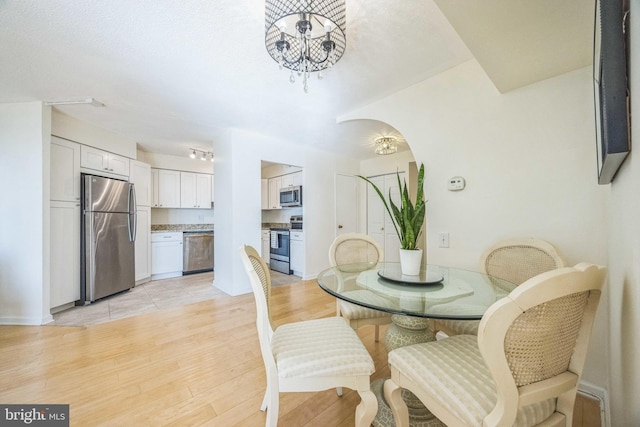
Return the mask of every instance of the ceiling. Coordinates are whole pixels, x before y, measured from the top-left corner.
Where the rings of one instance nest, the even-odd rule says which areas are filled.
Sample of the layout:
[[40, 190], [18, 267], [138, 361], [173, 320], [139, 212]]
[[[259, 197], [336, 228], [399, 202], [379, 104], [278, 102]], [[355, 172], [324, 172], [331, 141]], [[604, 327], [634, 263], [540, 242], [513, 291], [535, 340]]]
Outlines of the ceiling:
[[336, 124], [337, 116], [419, 82], [475, 57], [500, 91], [506, 91], [590, 64], [594, 5], [582, 0], [485, 0], [481, 2], [465, 0], [419, 0], [347, 0], [347, 48], [344, 56], [322, 81], [311, 79], [309, 93], [304, 93], [301, 82], [289, 83], [289, 72], [279, 69], [264, 48], [264, 0], [82, 0], [0, 0], [0, 103], [65, 100], [93, 97], [106, 105], [102, 108], [85, 105], [55, 107], [71, 116], [134, 139], [144, 151], [187, 156], [191, 147], [207, 151], [231, 128], [243, 129], [291, 142], [339, 152], [348, 157], [360, 159], [373, 157], [373, 138], [391, 133], [401, 137], [396, 130], [384, 123], [363, 120]]

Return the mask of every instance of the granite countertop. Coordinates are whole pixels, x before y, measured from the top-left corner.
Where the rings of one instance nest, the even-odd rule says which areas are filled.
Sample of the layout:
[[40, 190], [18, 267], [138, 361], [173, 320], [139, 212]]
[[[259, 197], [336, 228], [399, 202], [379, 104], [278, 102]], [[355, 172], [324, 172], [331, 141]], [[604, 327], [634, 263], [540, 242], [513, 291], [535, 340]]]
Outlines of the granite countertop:
[[186, 231], [214, 231], [214, 224], [157, 224], [155, 225], [151, 225], [151, 232], [162, 232], [173, 231], [177, 232]]

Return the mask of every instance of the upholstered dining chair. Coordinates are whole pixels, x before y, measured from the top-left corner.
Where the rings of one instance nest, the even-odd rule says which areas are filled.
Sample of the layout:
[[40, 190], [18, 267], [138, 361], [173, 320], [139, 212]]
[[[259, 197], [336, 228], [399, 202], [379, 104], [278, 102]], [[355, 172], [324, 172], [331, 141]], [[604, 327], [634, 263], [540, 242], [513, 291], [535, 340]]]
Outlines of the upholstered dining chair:
[[[384, 257], [381, 246], [370, 236], [358, 233], [346, 233], [336, 237], [329, 249], [329, 262], [332, 267], [338, 267], [356, 263], [372, 265], [382, 262]], [[391, 324], [391, 315], [386, 313], [341, 300], [337, 300], [337, 315], [345, 318], [353, 329], [357, 330], [360, 326], [375, 325], [375, 342], [379, 341], [379, 325]], [[374, 305], [387, 304], [383, 298], [368, 290], [356, 290], [350, 292], [361, 293], [359, 300], [363, 300], [363, 295]], [[354, 271], [355, 275], [360, 271]]]
[[269, 303], [271, 295], [271, 280], [269, 270], [258, 252], [252, 246], [242, 246], [241, 257], [250, 280], [256, 304], [257, 317], [256, 321], [261, 351], [265, 366], [267, 381], [266, 391], [261, 407], [261, 411], [267, 411], [266, 426], [277, 427], [280, 392], [308, 392], [338, 388], [341, 395], [341, 388], [346, 387], [357, 391], [362, 400], [356, 408], [355, 421], [356, 427], [369, 427], [377, 412], [377, 399], [370, 389], [370, 376], [375, 370], [373, 360], [353, 329], [348, 326], [344, 320], [338, 317], [325, 318], [296, 322], [282, 325], [273, 330], [271, 323]]
[[[488, 248], [480, 257], [480, 271], [489, 276], [493, 286], [499, 290], [502, 286], [501, 282], [492, 278], [498, 278], [514, 284], [519, 285], [538, 274], [566, 266], [565, 262], [554, 246], [543, 240], [535, 238], [515, 238], [501, 241]], [[469, 334], [477, 335], [480, 320], [434, 320], [434, 330], [443, 332], [448, 335]], [[505, 296], [511, 289], [502, 289]]]
[[600, 296], [606, 269], [592, 264], [581, 263], [572, 268], [566, 267], [538, 275], [517, 287], [506, 297], [494, 303], [481, 320], [478, 335], [458, 335], [431, 342], [402, 347], [390, 352], [388, 360], [391, 370], [391, 379], [384, 383], [384, 394], [391, 408], [398, 427], [408, 427], [407, 407], [401, 397], [401, 387], [413, 392], [438, 419], [448, 426], [571, 426], [576, 392], [583, 369], [593, 322]]

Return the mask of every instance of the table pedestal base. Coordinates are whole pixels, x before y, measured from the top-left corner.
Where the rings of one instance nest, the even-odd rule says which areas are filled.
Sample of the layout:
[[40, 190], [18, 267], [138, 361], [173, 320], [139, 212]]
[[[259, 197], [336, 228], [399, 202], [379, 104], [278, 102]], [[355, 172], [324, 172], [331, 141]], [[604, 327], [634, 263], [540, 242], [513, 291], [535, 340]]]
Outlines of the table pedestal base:
[[[430, 412], [422, 404], [410, 391], [402, 390], [402, 396], [409, 409], [409, 423], [411, 427], [447, 427]], [[376, 396], [378, 403], [378, 412], [372, 424], [375, 427], [394, 427], [396, 426], [391, 409], [387, 404], [384, 396], [383, 387], [385, 379], [380, 379], [371, 383], [371, 390]]]
[[414, 344], [432, 341], [436, 340], [433, 332], [430, 328], [428, 319], [395, 314], [391, 316], [392, 323], [388, 327], [385, 336], [385, 345], [388, 352], [394, 349]]
[[[414, 344], [435, 341], [435, 336], [429, 325], [429, 319], [400, 315], [391, 315], [392, 322], [388, 327], [385, 336], [385, 346], [388, 352], [398, 348]], [[445, 425], [432, 414], [413, 393], [403, 389], [402, 396], [409, 410], [410, 427], [445, 427]], [[384, 397], [383, 386], [385, 379], [373, 381], [371, 388], [378, 401], [378, 411], [373, 423], [373, 427], [396, 427], [391, 410]]]

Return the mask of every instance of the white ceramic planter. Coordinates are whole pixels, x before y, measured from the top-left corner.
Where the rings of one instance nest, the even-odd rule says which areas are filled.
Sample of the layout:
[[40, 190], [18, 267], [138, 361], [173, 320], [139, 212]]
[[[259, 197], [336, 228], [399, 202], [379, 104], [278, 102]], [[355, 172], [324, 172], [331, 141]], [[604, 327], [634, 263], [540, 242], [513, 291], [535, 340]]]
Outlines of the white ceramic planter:
[[419, 275], [422, 259], [422, 249], [408, 250], [400, 249], [400, 255], [401, 273], [404, 275]]

